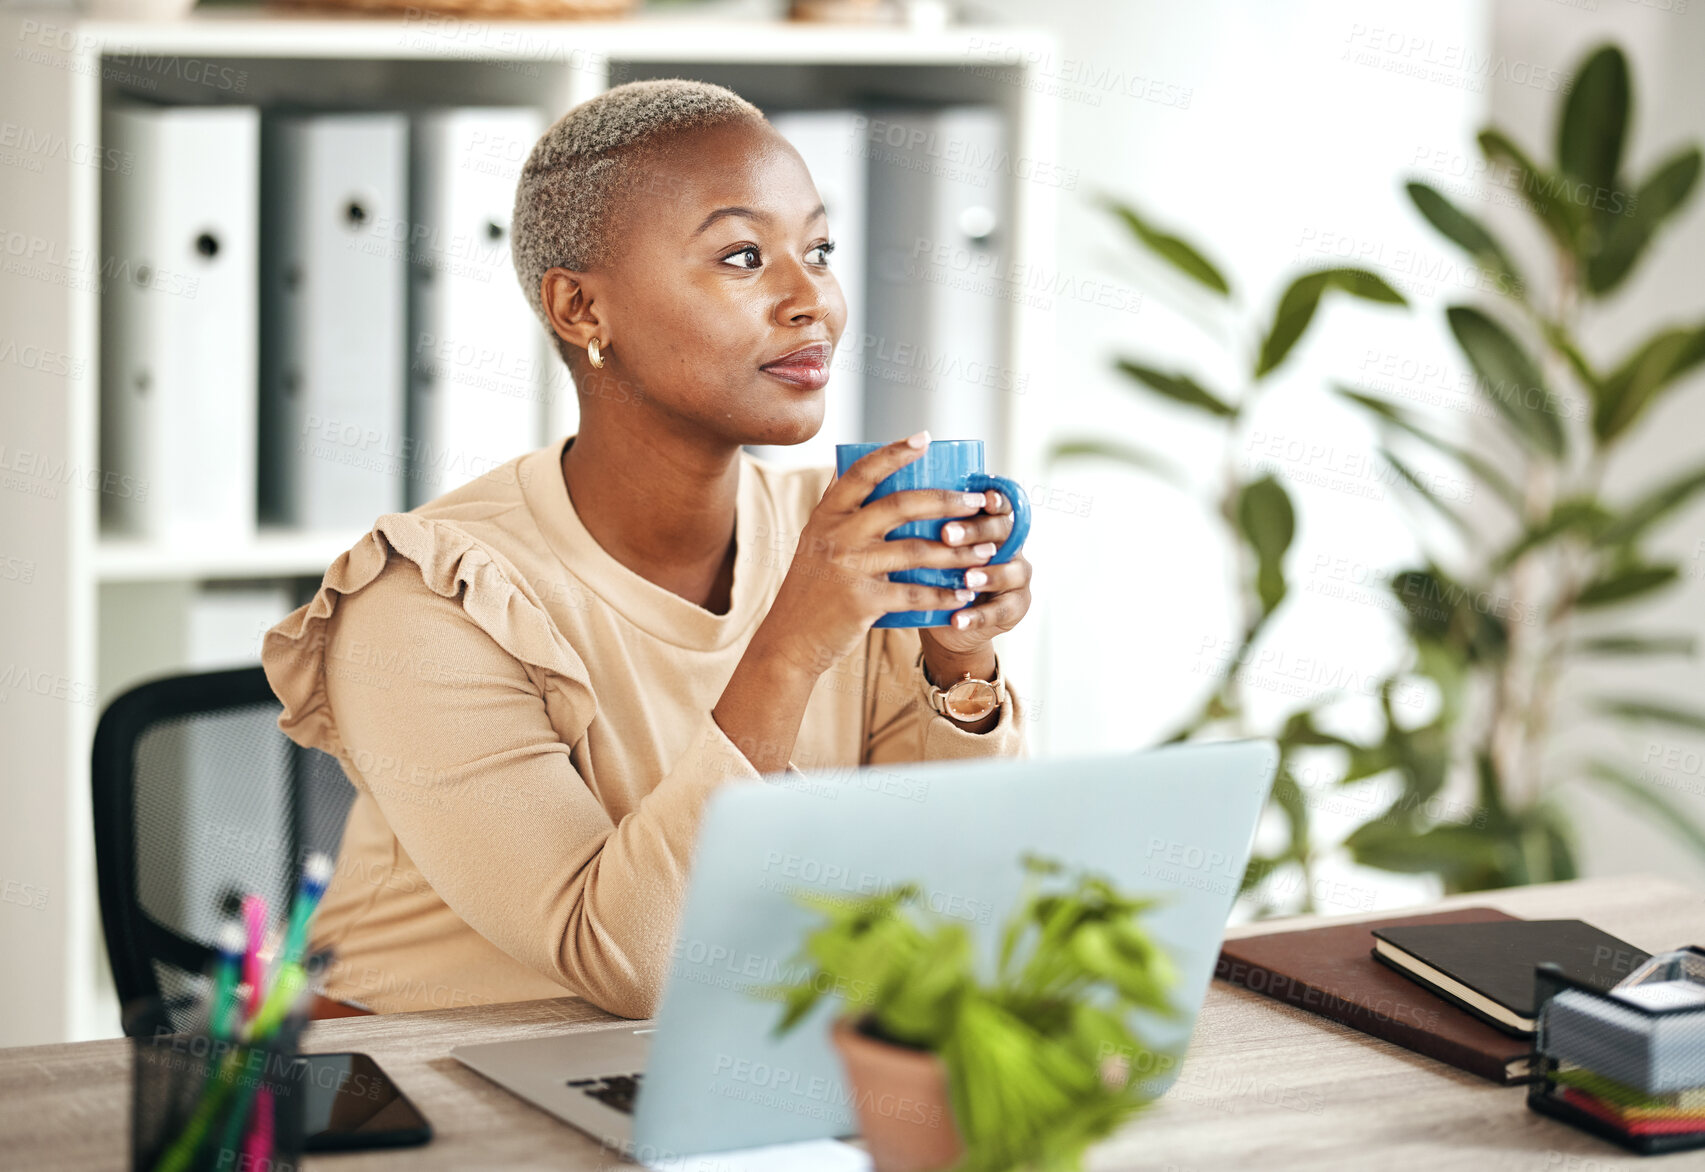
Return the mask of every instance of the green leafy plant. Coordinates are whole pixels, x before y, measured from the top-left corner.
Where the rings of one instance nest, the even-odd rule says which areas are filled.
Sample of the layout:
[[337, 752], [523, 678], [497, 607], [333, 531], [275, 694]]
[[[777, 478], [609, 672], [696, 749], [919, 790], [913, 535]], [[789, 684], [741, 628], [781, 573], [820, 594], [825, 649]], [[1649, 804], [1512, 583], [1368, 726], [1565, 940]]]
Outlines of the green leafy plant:
[[1305, 710], [1280, 730], [1252, 728], [1246, 716], [1245, 669], [1257, 640], [1289, 593], [1283, 565], [1295, 533], [1296, 517], [1292, 499], [1278, 476], [1241, 467], [1238, 457], [1245, 422], [1256, 404], [1275, 390], [1276, 378], [1328, 299], [1347, 297], [1379, 305], [1405, 306], [1405, 297], [1375, 273], [1357, 267], [1305, 271], [1290, 282], [1266, 316], [1239, 314], [1229, 279], [1193, 245], [1149, 223], [1133, 206], [1109, 199], [1105, 205], [1143, 246], [1206, 293], [1235, 320], [1233, 333], [1245, 340], [1236, 364], [1248, 371], [1247, 381], [1235, 395], [1206, 387], [1192, 375], [1133, 358], [1120, 359], [1118, 366], [1136, 388], [1187, 409], [1221, 432], [1221, 456], [1214, 483], [1200, 490], [1166, 457], [1137, 445], [1098, 437], [1068, 438], [1053, 446], [1051, 460], [1111, 459], [1204, 493], [1204, 511], [1220, 525], [1237, 558], [1236, 625], [1233, 649], [1201, 705], [1167, 739], [1168, 743], [1204, 737], [1269, 735], [1280, 745], [1281, 761], [1273, 792], [1274, 806], [1289, 825], [1281, 847], [1252, 859], [1243, 881], [1246, 890], [1286, 867], [1300, 867], [1305, 904], [1314, 860], [1309, 807], [1290, 767], [1298, 750], [1319, 745], [1324, 735], [1315, 730]]
[[[1583, 316], [1620, 290], [1661, 231], [1691, 197], [1702, 163], [1697, 145], [1678, 148], [1637, 183], [1625, 173], [1624, 148], [1632, 100], [1627, 61], [1613, 45], [1585, 58], [1558, 113], [1554, 166], [1542, 167], [1506, 132], [1488, 127], [1477, 140], [1496, 176], [1521, 194], [1553, 263], [1543, 288], [1530, 282], [1488, 227], [1425, 182], [1409, 182], [1406, 193], [1424, 219], [1479, 266], [1504, 306], [1452, 305], [1445, 321], [1474, 375], [1475, 408], [1491, 421], [1471, 437], [1456, 436], [1444, 421], [1357, 387], [1338, 386], [1339, 402], [1371, 419], [1382, 439], [1380, 456], [1392, 479], [1454, 535], [1451, 546], [1389, 580], [1412, 649], [1405, 664], [1376, 687], [1383, 727], [1375, 738], [1358, 742], [1323, 730], [1319, 716], [1335, 697], [1319, 694], [1273, 729], [1247, 728], [1239, 691], [1248, 649], [1288, 593], [1284, 561], [1296, 524], [1290, 497], [1274, 477], [1240, 478], [1230, 456], [1237, 423], [1332, 289], [1377, 301], [1401, 302], [1376, 276], [1338, 269], [1298, 277], [1281, 298], [1252, 363], [1251, 387], [1231, 398], [1131, 359], [1118, 364], [1139, 387], [1218, 419], [1226, 429], [1228, 458], [1216, 510], [1242, 559], [1242, 642], [1202, 707], [1171, 739], [1264, 732], [1278, 740], [1287, 765], [1302, 751], [1336, 759], [1335, 786], [1395, 776], [1397, 801], [1350, 833], [1344, 844], [1354, 861], [1390, 871], [1438, 874], [1453, 892], [1575, 876], [1574, 832], [1557, 796], [1562, 783], [1586, 781], [1643, 810], [1705, 853], [1705, 835], [1674, 803], [1625, 764], [1602, 757], [1569, 755], [1555, 733], [1600, 721], [1705, 731], [1705, 712], [1651, 694], [1591, 696], [1560, 718], [1561, 682], [1575, 663], [1692, 655], [1690, 636], [1646, 630], [1636, 622], [1639, 608], [1675, 582], [1681, 569], [1646, 548], [1655, 531], [1705, 488], [1705, 465], [1653, 476], [1628, 501], [1610, 501], [1601, 488], [1637, 423], [1705, 360], [1705, 322], [1666, 324], [1608, 364], [1590, 356], [1579, 336]], [[1305, 907], [1315, 855], [1305, 794], [1285, 767], [1273, 797], [1290, 825], [1285, 846], [1251, 862], [1246, 891], [1283, 867], [1300, 867]], [[1149, 226], [1129, 206], [1111, 208], [1147, 250], [1220, 298], [1230, 284], [1191, 244]], [[1056, 458], [1110, 457], [1151, 473], [1170, 468], [1154, 454], [1115, 442], [1067, 440]], [[1419, 454], [1453, 469], [1480, 508], [1468, 515], [1419, 466]], [[1419, 685], [1437, 694], [1436, 712], [1422, 722], [1402, 720], [1391, 701], [1396, 690]], [[1436, 799], [1452, 786], [1474, 796], [1441, 821]]]
[[[1705, 852], [1705, 836], [1674, 803], [1624, 763], [1573, 752], [1556, 732], [1612, 723], [1705, 730], [1705, 712], [1650, 694], [1567, 697], [1559, 686], [1575, 664], [1692, 654], [1692, 638], [1638, 627], [1637, 610], [1677, 580], [1680, 568], [1647, 550], [1655, 531], [1705, 487], [1705, 465], [1649, 476], [1628, 501], [1608, 500], [1602, 486], [1640, 419], [1705, 359], [1705, 321], [1665, 325], [1604, 367], [1579, 340], [1583, 317], [1621, 289], [1661, 229], [1690, 198], [1702, 167], [1699, 147], [1683, 145], [1636, 183], [1624, 170], [1632, 95], [1628, 63], [1619, 48], [1604, 45], [1587, 56], [1557, 114], [1554, 165], [1542, 168], [1509, 134], [1489, 128], [1478, 136], [1482, 153], [1523, 196], [1553, 262], [1546, 282], [1529, 285], [1492, 232], [1425, 182], [1408, 183], [1408, 195], [1427, 222], [1500, 280], [1503, 308], [1451, 305], [1446, 322], [1496, 414], [1482, 454], [1444, 442], [1437, 423], [1354, 388], [1342, 388], [1345, 401], [1368, 413], [1394, 443], [1431, 447], [1481, 488], [1497, 520], [1465, 517], [1437, 497], [1426, 502], [1462, 536], [1456, 557], [1438, 556], [1393, 580], [1416, 651], [1414, 669], [1441, 693], [1433, 773], [1462, 773], [1473, 781], [1475, 827], [1428, 820], [1414, 802], [1406, 816], [1361, 828], [1347, 842], [1355, 859], [1390, 870], [1438, 872], [1453, 891], [1574, 877], [1573, 830], [1557, 796], [1562, 782], [1585, 782], [1642, 811]], [[1438, 783], [1418, 773], [1403, 774], [1412, 795]]]
[[778, 1034], [794, 1029], [831, 990], [867, 1035], [892, 1044], [935, 1052], [946, 1066], [955, 1121], [966, 1150], [958, 1172], [986, 1172], [1025, 1167], [1047, 1170], [1077, 1168], [1086, 1147], [1130, 1118], [1149, 1101], [1142, 1075], [1166, 1068], [1170, 1060], [1144, 1045], [1131, 1021], [1136, 1012], [1170, 1017], [1169, 991], [1177, 978], [1173, 963], [1138, 922], [1155, 901], [1120, 893], [1103, 877], [1082, 872], [1068, 877], [1058, 863], [1027, 857], [1025, 893], [1003, 927], [994, 974], [980, 977], [968, 927], [921, 909], [916, 885], [851, 900], [805, 892], [798, 899], [823, 917], [796, 958], [809, 977], [764, 992], [785, 1001]]

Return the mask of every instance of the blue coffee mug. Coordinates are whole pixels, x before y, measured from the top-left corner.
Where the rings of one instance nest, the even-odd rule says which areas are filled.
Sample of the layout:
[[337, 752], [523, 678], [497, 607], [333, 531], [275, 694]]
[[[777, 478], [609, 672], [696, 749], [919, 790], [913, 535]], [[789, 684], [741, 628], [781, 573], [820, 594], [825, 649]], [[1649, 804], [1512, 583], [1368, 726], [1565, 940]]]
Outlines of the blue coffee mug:
[[[865, 503], [901, 490], [932, 489], [966, 492], [997, 491], [1006, 496], [1012, 507], [1012, 531], [988, 564], [1000, 564], [1010, 561], [1024, 545], [1030, 527], [1031, 511], [1027, 493], [1013, 480], [984, 472], [984, 443], [980, 440], [933, 440], [921, 456], [880, 482]], [[965, 588], [963, 569], [916, 568], [889, 573], [889, 580], [955, 589]], [[948, 626], [954, 610], [889, 612], [872, 625], [879, 628], [911, 628]], [[940, 540], [941, 529], [949, 517], [903, 523], [887, 535], [887, 541], [918, 537]], [[885, 444], [837, 444], [837, 473], [844, 476], [854, 463]]]

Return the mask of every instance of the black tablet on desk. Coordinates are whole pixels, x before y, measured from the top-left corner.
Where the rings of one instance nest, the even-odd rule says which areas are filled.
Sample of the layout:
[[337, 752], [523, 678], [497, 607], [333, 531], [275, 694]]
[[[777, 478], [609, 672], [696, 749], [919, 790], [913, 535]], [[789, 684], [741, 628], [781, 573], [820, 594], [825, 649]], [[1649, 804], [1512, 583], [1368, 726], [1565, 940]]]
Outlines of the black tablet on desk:
[[305, 1054], [300, 1059], [304, 1090], [303, 1119], [304, 1151], [331, 1151], [420, 1145], [432, 1138], [431, 1125], [370, 1056], [361, 1053]]

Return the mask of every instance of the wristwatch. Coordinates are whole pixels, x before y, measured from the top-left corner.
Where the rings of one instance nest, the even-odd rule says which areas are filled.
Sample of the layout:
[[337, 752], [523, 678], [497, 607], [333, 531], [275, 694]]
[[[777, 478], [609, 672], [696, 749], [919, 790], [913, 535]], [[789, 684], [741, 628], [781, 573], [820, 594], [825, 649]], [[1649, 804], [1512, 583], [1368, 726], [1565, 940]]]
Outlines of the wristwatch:
[[927, 700], [933, 710], [958, 721], [970, 723], [983, 719], [1006, 703], [1007, 696], [1003, 681], [999, 677], [998, 659], [992, 680], [977, 679], [968, 673], [945, 689], [933, 685], [923, 667], [923, 660], [920, 652], [918, 666], [924, 682]]

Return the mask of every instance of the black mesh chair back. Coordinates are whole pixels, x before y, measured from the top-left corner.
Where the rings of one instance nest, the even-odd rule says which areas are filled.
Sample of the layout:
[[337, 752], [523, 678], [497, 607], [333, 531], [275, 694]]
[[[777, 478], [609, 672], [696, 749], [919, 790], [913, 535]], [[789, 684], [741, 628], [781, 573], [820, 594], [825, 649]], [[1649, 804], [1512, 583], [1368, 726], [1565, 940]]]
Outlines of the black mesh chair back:
[[[98, 885], [105, 940], [128, 1034], [148, 1033], [162, 1023], [181, 1031], [195, 1026], [220, 925], [247, 892], [264, 896], [274, 923], [285, 913], [307, 855], [316, 849], [334, 857], [354, 791], [334, 757], [295, 745], [276, 728], [281, 705], [258, 667], [164, 678], [142, 684], [116, 698], [101, 716], [94, 743], [92, 785]], [[154, 1010], [144, 1019], [131, 1012], [142, 1005]]]

